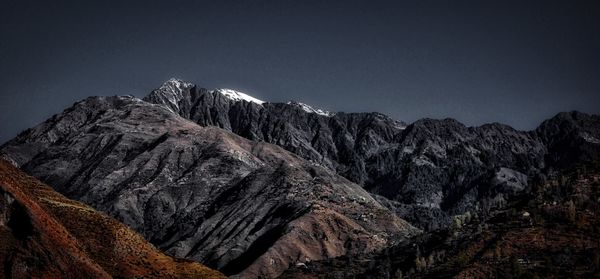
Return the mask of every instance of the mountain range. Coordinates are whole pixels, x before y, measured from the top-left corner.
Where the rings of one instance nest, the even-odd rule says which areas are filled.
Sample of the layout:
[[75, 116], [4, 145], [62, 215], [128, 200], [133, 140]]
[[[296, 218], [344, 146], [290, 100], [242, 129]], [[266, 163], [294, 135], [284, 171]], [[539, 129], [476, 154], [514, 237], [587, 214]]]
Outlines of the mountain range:
[[[343, 258], [347, 271], [378, 275], [374, 278], [390, 278], [399, 274], [437, 278], [450, 269], [446, 266], [465, 248], [497, 231], [493, 220], [507, 210], [521, 210], [505, 218], [508, 223], [524, 210], [547, 213], [541, 209], [544, 202], [573, 203], [573, 199], [563, 195], [557, 198], [538, 189], [580, 166], [593, 170], [600, 159], [600, 117], [579, 112], [565, 112], [545, 121], [534, 131], [520, 131], [498, 123], [468, 127], [453, 119], [422, 119], [412, 123], [398, 121], [379, 113], [360, 113], [328, 112], [299, 102], [269, 103], [231, 89], [210, 90], [176, 79], [171, 79], [142, 99], [131, 96], [89, 97], [0, 146], [1, 157], [68, 198], [84, 203], [121, 221], [159, 249], [172, 256], [198, 261], [233, 278], [317, 277], [346, 278], [353, 274], [333, 272]], [[586, 173], [587, 183], [573, 178], [571, 195], [583, 186], [589, 199], [574, 206], [578, 209], [592, 202], [598, 177]], [[471, 261], [453, 274], [462, 274], [482, 262]], [[374, 274], [372, 266], [364, 266], [363, 262], [388, 263]], [[596, 219], [590, 217], [582, 228], [595, 226]], [[424, 269], [421, 259], [432, 256]], [[433, 248], [445, 244], [444, 254]], [[528, 207], [522, 206], [523, 201], [535, 203]], [[530, 197], [538, 192], [542, 197]]]

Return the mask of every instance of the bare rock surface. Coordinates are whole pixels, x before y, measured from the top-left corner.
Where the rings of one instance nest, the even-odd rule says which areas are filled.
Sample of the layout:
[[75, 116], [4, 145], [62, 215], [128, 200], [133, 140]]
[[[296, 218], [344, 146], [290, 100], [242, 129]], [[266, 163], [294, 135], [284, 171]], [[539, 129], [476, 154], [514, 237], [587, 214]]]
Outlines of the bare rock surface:
[[535, 131], [518, 131], [509, 126], [496, 123], [473, 127], [468, 127], [453, 119], [421, 119], [409, 125], [378, 113], [332, 113], [319, 110], [298, 102], [274, 103], [247, 101], [229, 97], [218, 90], [208, 90], [173, 78], [146, 97], [147, 101], [165, 106], [178, 114], [203, 126], [215, 126], [231, 131], [248, 139], [276, 144], [308, 160], [319, 164], [362, 186], [384, 203], [397, 205], [392, 207], [401, 217], [426, 230], [432, 230], [448, 227], [452, 216], [478, 211], [499, 205], [506, 196], [515, 194], [515, 190], [526, 190], [526, 183], [515, 187], [496, 187], [498, 173], [521, 173], [526, 181], [534, 178], [547, 168], [559, 164], [566, 165], [582, 157], [590, 161], [598, 158], [600, 142], [599, 121], [597, 116], [576, 112], [562, 113], [544, 123]]
[[152, 243], [172, 255], [197, 260], [220, 270], [227, 275], [243, 278], [264, 277], [273, 278], [289, 267], [299, 263], [380, 249], [419, 231], [384, 207], [359, 186], [317, 164], [309, 162], [275, 145], [251, 141], [217, 127], [202, 127], [173, 113], [174, 109], [127, 97], [92, 97], [80, 102], [36, 127], [26, 131], [2, 147], [3, 156], [9, 157], [25, 171], [51, 185], [58, 191], [115, 217], [139, 232]]

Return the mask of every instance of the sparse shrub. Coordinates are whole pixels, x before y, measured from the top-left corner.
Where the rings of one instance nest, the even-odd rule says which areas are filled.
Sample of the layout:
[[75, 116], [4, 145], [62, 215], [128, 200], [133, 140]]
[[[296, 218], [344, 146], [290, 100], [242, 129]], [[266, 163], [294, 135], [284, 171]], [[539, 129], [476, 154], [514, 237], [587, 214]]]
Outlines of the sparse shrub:
[[392, 278], [397, 279], [403, 279], [403, 274], [401, 269], [397, 269], [395, 273], [394, 272], [394, 277]]
[[566, 204], [566, 212], [568, 220], [573, 223], [576, 221], [576, 208], [574, 203], [572, 202], [574, 201], [569, 200]]
[[595, 249], [593, 253], [592, 260], [592, 266], [595, 271], [600, 271], [600, 249]]
[[469, 262], [469, 258], [467, 254], [465, 253], [460, 253], [457, 257], [456, 261], [459, 266], [466, 266]]
[[469, 212], [471, 211], [468, 211], [464, 213], [464, 222], [467, 223], [471, 221], [472, 217], [471, 213]]
[[502, 257], [502, 250], [500, 246], [495, 246], [494, 251], [494, 257], [496, 260], [500, 260]]
[[415, 260], [415, 266], [418, 271], [422, 271], [426, 269], [427, 265], [425, 258], [421, 257], [417, 257]]
[[567, 184], [567, 177], [565, 175], [561, 175], [559, 178], [559, 186], [561, 187], [565, 187]]
[[455, 215], [452, 220], [452, 228], [455, 229], [460, 229], [472, 219], [472, 216], [470, 212], [468, 211], [463, 214], [459, 215]]
[[511, 264], [512, 274], [514, 278], [520, 278], [523, 274], [523, 269], [521, 265], [516, 257], [511, 257]]
[[435, 263], [435, 258], [433, 253], [431, 254], [427, 257], [427, 259], [426, 264], [428, 268], [432, 267]]
[[456, 217], [454, 217], [453, 220], [453, 227], [454, 229], [458, 229], [462, 228], [462, 223], [460, 219]]

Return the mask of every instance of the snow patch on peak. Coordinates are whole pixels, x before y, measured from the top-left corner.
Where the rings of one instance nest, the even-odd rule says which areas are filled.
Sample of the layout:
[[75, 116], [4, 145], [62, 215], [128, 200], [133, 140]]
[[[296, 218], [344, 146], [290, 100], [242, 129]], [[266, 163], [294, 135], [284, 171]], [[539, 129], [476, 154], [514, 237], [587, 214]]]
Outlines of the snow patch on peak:
[[245, 101], [255, 103], [261, 105], [265, 102], [249, 95], [241, 92], [230, 89], [223, 88], [221, 89], [214, 90], [217, 92], [232, 100], [237, 101]]
[[293, 105], [298, 107], [308, 113], [313, 113], [324, 116], [330, 117], [336, 114], [331, 112], [320, 109], [316, 109], [304, 103], [294, 101], [290, 101], [286, 103], [289, 105]]

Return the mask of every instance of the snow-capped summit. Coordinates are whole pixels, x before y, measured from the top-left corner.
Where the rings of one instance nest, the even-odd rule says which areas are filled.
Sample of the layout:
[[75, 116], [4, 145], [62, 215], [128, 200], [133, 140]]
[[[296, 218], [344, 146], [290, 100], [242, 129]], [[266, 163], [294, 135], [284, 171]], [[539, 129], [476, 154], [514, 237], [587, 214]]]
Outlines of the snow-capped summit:
[[165, 82], [157, 89], [152, 92], [150, 96], [154, 95], [153, 99], [154, 98], [158, 99], [162, 99], [161, 103], [169, 104], [166, 107], [173, 112], [178, 113], [180, 108], [179, 107], [179, 103], [183, 98], [184, 100], [183, 91], [187, 90], [195, 86], [191, 83], [185, 82], [179, 79], [175, 78], [171, 78]]
[[336, 114], [334, 113], [320, 109], [316, 109], [304, 103], [294, 101], [290, 101], [286, 103], [289, 105], [294, 105], [299, 107], [305, 111], [305, 112], [312, 113], [329, 117], [330, 117]]
[[182, 89], [193, 87], [193, 84], [191, 83], [186, 82], [176, 78], [170, 78], [170, 79], [163, 83], [159, 89], [166, 90], [172, 92], [181, 92]]
[[261, 105], [265, 102], [249, 95], [241, 92], [230, 89], [222, 88], [223, 89], [218, 89], [214, 91], [217, 92], [232, 100], [237, 101], [245, 101], [255, 103]]
[[[192, 96], [190, 94], [195, 85], [177, 78], [170, 78], [148, 96], [144, 99], [151, 102], [165, 105], [165, 107], [175, 113], [180, 113], [181, 109], [182, 103], [186, 103], [188, 106], [193, 104]], [[210, 94], [219, 94], [235, 102], [245, 101], [263, 106], [266, 102], [242, 92], [226, 88], [219, 88], [211, 91], [205, 90]], [[314, 108], [307, 104], [295, 101], [290, 101], [286, 104], [297, 107], [308, 113], [316, 114], [322, 116], [331, 117], [336, 114], [319, 108]]]

